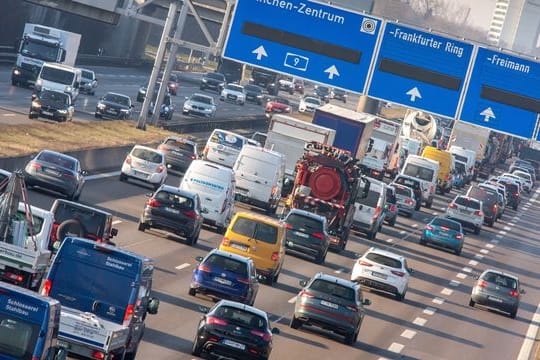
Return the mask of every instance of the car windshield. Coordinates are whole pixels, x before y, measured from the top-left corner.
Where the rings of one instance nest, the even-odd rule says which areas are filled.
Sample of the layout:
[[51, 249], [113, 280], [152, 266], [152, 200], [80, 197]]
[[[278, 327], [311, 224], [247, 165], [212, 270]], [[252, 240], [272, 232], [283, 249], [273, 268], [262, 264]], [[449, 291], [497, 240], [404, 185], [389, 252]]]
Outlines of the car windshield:
[[195, 146], [192, 144], [184, 141], [171, 138], [165, 141], [165, 144], [180, 150], [184, 150], [190, 153], [194, 153], [195, 151]]
[[232, 84], [227, 84], [225, 88], [229, 90], [230, 90], [238, 92], [243, 92], [243, 87], [238, 85]]
[[223, 74], [217, 73], [208, 73], [206, 76], [207, 78], [216, 80], [225, 81], [225, 78]]
[[460, 224], [454, 221], [442, 218], [439, 217], [432, 220], [431, 225], [435, 225], [436, 226], [449, 228], [449, 229], [460, 232], [461, 231]]
[[[38, 337], [40, 334], [40, 326], [11, 315], [10, 314], [0, 313], [0, 352], [3, 358], [14, 359], [34, 359], [35, 344], [38, 343]], [[14, 307], [14, 309], [19, 309], [19, 307]], [[12, 300], [8, 298], [8, 301]]]
[[480, 204], [478, 201], [474, 199], [461, 196], [455, 199], [454, 202], [455, 203], [459, 205], [478, 210], [480, 209]]
[[490, 190], [484, 189], [480, 187], [471, 187], [467, 195], [476, 199], [483, 201], [485, 207], [489, 204], [492, 204], [497, 202], [497, 198], [496, 191], [491, 192]]
[[48, 100], [54, 102], [62, 104], [67, 104], [69, 101], [69, 95], [64, 93], [53, 91], [43, 90], [40, 95], [40, 99], [44, 100]]
[[206, 258], [203, 262], [203, 264], [214, 267], [218, 268], [223, 271], [231, 272], [237, 274], [242, 277], [247, 278], [248, 276], [247, 263], [225, 256], [217, 254], [212, 254]]
[[408, 163], [403, 172], [405, 175], [421, 179], [425, 181], [432, 181], [434, 173], [434, 171], [435, 170], [424, 167], [409, 163]]
[[310, 217], [299, 214], [292, 213], [288, 215], [285, 221], [288, 225], [292, 226], [292, 228], [297, 229], [303, 228], [312, 232], [323, 232], [323, 222], [319, 220], [314, 219]]
[[330, 89], [329, 91], [329, 88], [320, 86], [318, 88], [317, 86], [317, 91], [320, 93], [329, 93]]
[[315, 98], [309, 97], [304, 99], [304, 102], [317, 105], [321, 105], [321, 104], [320, 100], [319, 100]]
[[288, 105], [290, 104], [289, 100], [282, 98], [275, 98], [273, 101], [277, 103], [284, 104], [284, 105]]
[[371, 252], [366, 255], [367, 259], [376, 263], [394, 268], [400, 269], [402, 268], [402, 264], [400, 260], [387, 256], [373, 252]]
[[266, 320], [262, 317], [250, 311], [244, 310], [236, 307], [224, 306], [219, 306], [210, 314], [219, 318], [243, 327], [265, 331], [268, 327]]
[[410, 187], [400, 186], [396, 186], [395, 189], [396, 195], [400, 195], [406, 197], [411, 197], [412, 195], [412, 189], [408, 188]]
[[239, 150], [243, 147], [244, 143], [243, 138], [233, 133], [229, 133], [221, 131], [215, 130], [210, 138], [211, 142], [234, 148]]
[[119, 104], [124, 106], [128, 106], [130, 105], [130, 101], [129, 97], [123, 96], [118, 94], [108, 93], [102, 98], [106, 101], [113, 103]]
[[362, 199], [357, 200], [358, 203], [371, 208], [376, 208], [381, 195], [379, 190], [378, 192], [373, 186], [371, 186], [369, 191], [367, 197]]
[[43, 152], [38, 155], [37, 160], [45, 162], [52, 164], [54, 164], [60, 167], [71, 170], [75, 170], [76, 166], [76, 162], [71, 159], [60, 154], [53, 153], [49, 152]]
[[483, 280], [489, 283], [493, 284], [510, 289], [516, 290], [518, 285], [517, 286], [517, 281], [513, 278], [504, 275], [491, 272], [487, 272], [480, 278]]
[[271, 244], [275, 244], [278, 239], [278, 227], [267, 223], [261, 222], [257, 220], [243, 217], [238, 217], [232, 228], [233, 232], [256, 240]]
[[192, 95], [191, 97], [191, 101], [196, 102], [203, 103], [211, 105], [213, 104], [213, 98], [205, 96], [199, 95]]
[[247, 91], [258, 93], [262, 93], [262, 89], [259, 87], [255, 85], [247, 85], [243, 88]]
[[90, 71], [85, 70], [81, 70], [81, 76], [84, 78], [92, 80], [94, 79], [94, 73]]
[[148, 161], [154, 163], [162, 163], [163, 159], [162, 155], [159, 153], [155, 151], [149, 150], [151, 149], [138, 148], [134, 148], [131, 153], [132, 156], [142, 160]]
[[107, 223], [106, 215], [100, 212], [97, 212], [91, 209], [87, 209], [82, 207], [74, 206], [68, 203], [59, 202], [54, 211], [55, 224], [60, 224], [67, 220], [75, 219], [84, 225], [84, 229], [87, 235], [89, 234], [99, 238], [103, 237], [104, 227]]
[[321, 279], [316, 279], [310, 284], [309, 288], [312, 290], [317, 291], [346, 300], [351, 302], [355, 302], [355, 291], [353, 288], [341, 285], [341, 284]]
[[47, 66], [43, 66], [40, 75], [41, 79], [58, 83], [65, 85], [72, 85], [75, 77], [75, 72], [73, 71], [66, 70]]

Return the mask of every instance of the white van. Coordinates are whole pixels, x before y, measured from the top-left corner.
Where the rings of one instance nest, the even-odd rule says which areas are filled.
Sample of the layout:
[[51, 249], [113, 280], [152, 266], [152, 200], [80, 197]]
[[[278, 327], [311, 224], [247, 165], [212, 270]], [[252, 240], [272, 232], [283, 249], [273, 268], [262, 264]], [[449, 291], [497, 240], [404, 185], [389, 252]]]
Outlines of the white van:
[[[353, 217], [353, 223], [352, 228], [366, 234], [368, 239], [374, 240], [378, 231], [381, 229], [385, 216], [386, 191], [387, 185], [383, 182], [372, 178], [368, 178], [370, 185], [367, 197], [358, 196], [355, 203], [355, 209]], [[361, 182], [359, 184], [359, 189], [363, 189], [365, 183]]]
[[452, 145], [449, 149], [449, 151], [456, 160], [466, 163], [466, 171], [467, 183], [469, 183], [473, 178], [476, 159], [476, 152], [465, 148], [464, 147]]
[[275, 213], [281, 197], [281, 193], [285, 170], [285, 159], [284, 155], [278, 152], [251, 145], [246, 145], [242, 148], [233, 168], [235, 173], [236, 183], [236, 199], [265, 209], [270, 213]]
[[203, 159], [226, 166], [227, 167], [232, 168], [243, 146], [248, 143], [248, 138], [245, 137], [230, 131], [218, 129], [214, 129], [214, 130], [208, 139], [203, 152]]
[[234, 205], [235, 183], [234, 171], [230, 168], [204, 160], [192, 160], [181, 181], [179, 188], [181, 189], [193, 191], [199, 194], [201, 201], [203, 217], [205, 223], [215, 226], [220, 233], [224, 233], [233, 215]]
[[422, 200], [425, 204], [427, 208], [431, 208], [436, 189], [439, 170], [439, 164], [437, 161], [414, 155], [409, 155], [405, 161], [403, 168], [400, 173], [401, 174], [409, 176], [421, 180], [422, 188]]
[[73, 103], [76, 99], [78, 97], [80, 84], [82, 77], [82, 73], [80, 69], [66, 65], [54, 63], [44, 63], [38, 76], [35, 86], [35, 90], [39, 92], [43, 89], [55, 90], [69, 94]]

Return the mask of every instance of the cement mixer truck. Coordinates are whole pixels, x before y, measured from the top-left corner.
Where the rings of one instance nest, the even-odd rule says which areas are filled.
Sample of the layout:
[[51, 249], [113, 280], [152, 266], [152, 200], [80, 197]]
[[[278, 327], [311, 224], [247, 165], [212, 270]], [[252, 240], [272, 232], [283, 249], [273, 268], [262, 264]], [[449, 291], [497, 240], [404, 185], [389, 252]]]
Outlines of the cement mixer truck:
[[409, 111], [404, 118], [402, 128], [402, 135], [408, 138], [417, 140], [422, 142], [422, 146], [431, 145], [432, 140], [435, 138], [437, 130], [437, 124], [435, 118], [431, 114], [420, 111]]
[[[356, 160], [349, 151], [313, 141], [306, 143], [304, 154], [296, 166], [296, 175], [292, 191], [286, 202], [286, 208], [297, 208], [309, 211], [326, 217], [328, 221], [328, 231], [330, 235], [330, 248], [339, 251], [344, 250], [346, 245], [355, 210], [354, 206], [358, 191], [361, 174]], [[363, 196], [369, 189], [369, 182], [365, 188], [359, 196]]]

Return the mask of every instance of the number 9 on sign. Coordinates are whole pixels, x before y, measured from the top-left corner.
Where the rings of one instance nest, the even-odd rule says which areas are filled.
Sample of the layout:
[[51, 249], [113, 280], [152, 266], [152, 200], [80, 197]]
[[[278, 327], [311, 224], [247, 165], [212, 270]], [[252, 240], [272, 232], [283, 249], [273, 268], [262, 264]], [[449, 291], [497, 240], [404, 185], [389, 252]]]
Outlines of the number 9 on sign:
[[309, 59], [308, 57], [300, 56], [300, 55], [288, 52], [285, 57], [284, 66], [296, 69], [296, 70], [305, 71], [307, 70]]

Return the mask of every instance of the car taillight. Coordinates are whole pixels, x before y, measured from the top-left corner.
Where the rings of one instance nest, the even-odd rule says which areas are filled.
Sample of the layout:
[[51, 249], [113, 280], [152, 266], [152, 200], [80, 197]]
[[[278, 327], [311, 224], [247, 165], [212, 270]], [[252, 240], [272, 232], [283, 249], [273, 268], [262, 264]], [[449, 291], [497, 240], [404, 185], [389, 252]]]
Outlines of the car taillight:
[[45, 296], [49, 296], [52, 286], [52, 280], [48, 279], [47, 278], [44, 282], [43, 287], [41, 293], [41, 295]]
[[209, 316], [206, 321], [208, 325], [217, 325], [226, 326], [228, 325], [227, 321], [217, 318], [218, 317]]
[[150, 198], [148, 201], [148, 206], [155, 208], [159, 208], [163, 205], [160, 202], [153, 198]]
[[273, 252], [271, 256], [271, 260], [274, 261], [278, 261], [279, 259], [279, 252]]
[[195, 155], [191, 155], [191, 159], [193, 160], [197, 159], [197, 156]]
[[407, 205], [412, 205], [413, 204], [413, 200], [411, 199], [406, 199], [405, 202]]
[[127, 305], [124, 315], [123, 324], [125, 326], [129, 325], [133, 317], [134, 313], [134, 305], [132, 304], [128, 304], [130, 305]]
[[263, 338], [263, 340], [267, 341], [267, 342], [271, 341], [271, 336], [269, 333], [256, 330], [251, 330], [250, 333], [256, 336]]
[[510, 296], [517, 298], [519, 297], [519, 292], [516, 290], [511, 290], [509, 293]]
[[227, 205], [227, 200], [226, 198], [223, 202], [221, 210], [221, 213], [225, 212]]
[[364, 266], [368, 266], [370, 267], [374, 265], [370, 263], [365, 261], [359, 260], [359, 265]]
[[198, 270], [201, 271], [210, 273], [212, 272], [210, 267], [206, 265], [202, 264], [201, 263], [198, 267]]
[[373, 170], [372, 173], [374, 176], [379, 176], [380, 174], [380, 172], [376, 170]]
[[391, 273], [397, 276], [401, 277], [405, 276], [405, 272], [394, 270], [392, 270]]
[[41, 169], [41, 165], [37, 163], [32, 163], [31, 166], [31, 168], [36, 169]]
[[479, 210], [476, 210], [474, 213], [475, 216], [484, 216], [483, 212]]
[[376, 219], [378, 217], [381, 210], [380, 206], [377, 206], [373, 215], [373, 219]]
[[396, 206], [393, 204], [391, 204], [389, 208], [391, 212], [395, 212], [396, 210]]
[[96, 350], [95, 349], [92, 353], [92, 358], [100, 360], [105, 359], [105, 354], [100, 351]]
[[293, 226], [289, 224], [286, 223], [285, 226], [286, 229], [289, 230], [293, 229]]
[[441, 229], [447, 231], [449, 230], [449, 227], [443, 226], [441, 226]]
[[518, 197], [516, 196], [519, 196], [519, 192], [515, 192], [514, 195], [514, 196]]
[[487, 288], [487, 284], [488, 285], [486, 281], [484, 280], [478, 280], [477, 285], [479, 287], [483, 288]]
[[448, 207], [448, 208], [455, 209], [457, 208], [457, 205], [454, 203], [450, 203]]
[[463, 239], [463, 235], [459, 234], [456, 234], [455, 237], [457, 239]]
[[163, 165], [159, 165], [157, 168], [157, 172], [160, 173], [162, 173], [164, 171], [165, 167]]
[[314, 232], [316, 233], [312, 233], [311, 236], [312, 236], [319, 239], [324, 240], [325, 238], [324, 234], [319, 232]]
[[187, 217], [195, 219], [197, 217], [197, 213], [195, 211], [191, 210], [186, 210], [182, 212], [184, 213], [183, 214]]
[[125, 160], [126, 165], [127, 164], [131, 164], [131, 162], [132, 160], [130, 155], [128, 155]]
[[354, 305], [347, 305], [346, 308], [351, 311], [356, 312], [358, 312], [358, 307]]
[[223, 237], [222, 242], [221, 242], [223, 246], [229, 246], [230, 244], [230, 239], [226, 237]]
[[425, 228], [425, 230], [432, 231], [435, 229], [430, 225], [426, 225]]
[[305, 290], [302, 290], [299, 295], [301, 297], [313, 298], [314, 296], [312, 294]]
[[496, 204], [494, 204], [492, 208], [493, 211], [496, 212], [498, 208], [498, 205]]

